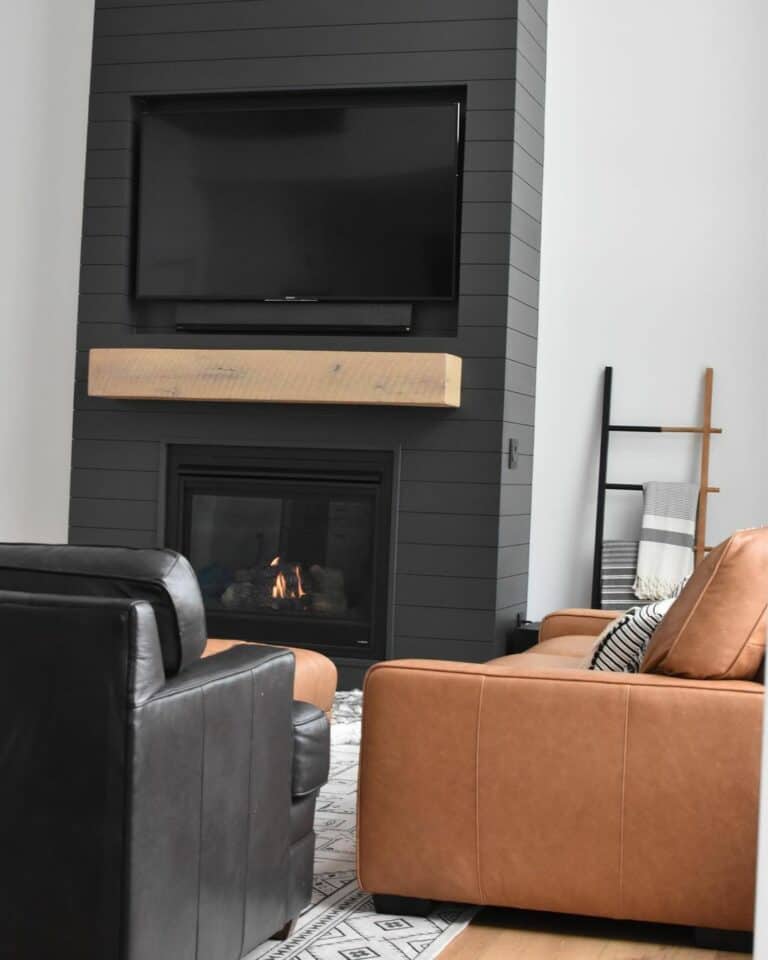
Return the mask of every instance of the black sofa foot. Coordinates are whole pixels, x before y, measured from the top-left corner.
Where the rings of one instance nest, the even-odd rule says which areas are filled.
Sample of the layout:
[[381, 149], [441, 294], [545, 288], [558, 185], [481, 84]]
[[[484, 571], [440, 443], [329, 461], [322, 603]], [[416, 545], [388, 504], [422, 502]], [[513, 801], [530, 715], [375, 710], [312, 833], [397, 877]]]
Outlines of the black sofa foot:
[[273, 935], [270, 939], [281, 941], [285, 941], [291, 937], [295, 931], [297, 923], [297, 919], [295, 918], [290, 921], [279, 931]]
[[748, 932], [733, 931], [698, 927], [694, 929], [694, 938], [696, 946], [705, 949], [747, 953], [751, 955], [753, 951], [753, 934]]
[[425, 917], [431, 914], [435, 901], [391, 895], [373, 894], [373, 902], [377, 913], [410, 916]]

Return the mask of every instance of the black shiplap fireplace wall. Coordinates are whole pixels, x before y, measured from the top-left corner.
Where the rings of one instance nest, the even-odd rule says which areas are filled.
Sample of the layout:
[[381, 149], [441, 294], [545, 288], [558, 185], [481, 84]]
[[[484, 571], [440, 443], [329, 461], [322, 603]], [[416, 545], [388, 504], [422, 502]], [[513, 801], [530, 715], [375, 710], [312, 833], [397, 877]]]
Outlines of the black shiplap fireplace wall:
[[[546, 0], [298, 0], [210, 0], [204, 3], [181, 0], [97, 0], [89, 131], [75, 402], [70, 528], [71, 542], [154, 545], [164, 540], [165, 462], [169, 445], [214, 443], [254, 447], [328, 447], [391, 450], [399, 467], [394, 480], [394, 599], [389, 622], [389, 655], [482, 660], [502, 651], [505, 633], [526, 605], [536, 349], [546, 27]], [[137, 321], [132, 291], [134, 116], [135, 99], [150, 95], [399, 87], [460, 86], [466, 89], [466, 131], [458, 320], [455, 336], [425, 331], [411, 337], [295, 336], [150, 332]], [[86, 396], [88, 349], [99, 346], [262, 347], [449, 352], [464, 358], [462, 409], [451, 411], [379, 407], [331, 407], [107, 401]], [[510, 438], [520, 442], [519, 464], [510, 468], [507, 455]]]

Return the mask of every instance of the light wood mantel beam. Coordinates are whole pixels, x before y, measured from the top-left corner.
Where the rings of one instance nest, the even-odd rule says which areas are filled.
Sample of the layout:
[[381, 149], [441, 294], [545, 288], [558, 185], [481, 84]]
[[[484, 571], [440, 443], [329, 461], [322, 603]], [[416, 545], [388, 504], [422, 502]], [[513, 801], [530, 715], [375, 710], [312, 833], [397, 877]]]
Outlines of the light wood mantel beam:
[[462, 358], [450, 354], [434, 353], [237, 349], [96, 348], [89, 352], [88, 396], [117, 399], [304, 404], [350, 404], [456, 408], [460, 407]]

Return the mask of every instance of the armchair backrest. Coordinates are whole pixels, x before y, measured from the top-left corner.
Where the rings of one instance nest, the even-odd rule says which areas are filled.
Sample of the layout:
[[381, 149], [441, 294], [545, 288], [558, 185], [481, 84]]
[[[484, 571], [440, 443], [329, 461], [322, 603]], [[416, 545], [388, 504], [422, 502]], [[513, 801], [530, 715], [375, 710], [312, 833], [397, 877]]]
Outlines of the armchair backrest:
[[148, 601], [154, 610], [166, 676], [171, 677], [200, 657], [207, 641], [207, 634], [204, 605], [196, 576], [187, 559], [172, 550], [110, 547], [22, 544], [0, 544], [0, 590], [72, 596], [139, 599]]
[[74, 597], [0, 592], [0, 891], [0, 957], [47, 956], [48, 929], [55, 929], [62, 955], [94, 960], [120, 956], [126, 853], [125, 807], [129, 781], [131, 712], [163, 688], [165, 680], [155, 619], [151, 606], [145, 601], [96, 597]]

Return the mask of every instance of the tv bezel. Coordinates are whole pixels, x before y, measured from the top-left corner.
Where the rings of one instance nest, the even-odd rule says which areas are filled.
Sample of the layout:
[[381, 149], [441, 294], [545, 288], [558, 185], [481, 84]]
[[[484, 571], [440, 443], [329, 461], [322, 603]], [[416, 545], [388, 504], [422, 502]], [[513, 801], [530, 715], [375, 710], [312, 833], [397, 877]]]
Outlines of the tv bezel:
[[[208, 304], [249, 303], [258, 304], [335, 303], [360, 304], [393, 303], [413, 304], [426, 303], [443, 304], [456, 303], [459, 295], [460, 261], [464, 174], [466, 112], [466, 88], [453, 86], [386, 90], [343, 89], [319, 93], [307, 91], [223, 95], [212, 94], [145, 97], [137, 101], [137, 137], [134, 218], [133, 294], [135, 300], [144, 303], [195, 303]], [[279, 109], [318, 109], [343, 106], [421, 106], [429, 104], [453, 105], [456, 109], [457, 129], [455, 148], [454, 230], [451, 281], [451, 293], [443, 296], [411, 296], [407, 295], [379, 296], [285, 297], [246, 295], [195, 295], [142, 293], [140, 285], [141, 244], [143, 197], [141, 186], [144, 163], [142, 130], [145, 117], [189, 113], [244, 111]]]

